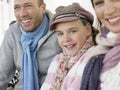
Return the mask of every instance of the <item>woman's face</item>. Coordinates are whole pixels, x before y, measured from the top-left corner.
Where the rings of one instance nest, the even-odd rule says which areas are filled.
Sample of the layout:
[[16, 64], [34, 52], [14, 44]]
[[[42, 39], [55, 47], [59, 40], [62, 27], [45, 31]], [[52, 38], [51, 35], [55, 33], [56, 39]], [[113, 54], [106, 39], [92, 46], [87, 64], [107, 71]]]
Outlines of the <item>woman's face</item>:
[[115, 33], [119, 33], [120, 31], [120, 0], [93, 0], [93, 4], [96, 14], [98, 18], [102, 23], [104, 25], [111, 31]]
[[64, 54], [68, 55], [69, 56], [75, 56], [81, 48], [82, 48], [86, 41], [88, 36], [90, 36], [91, 32], [91, 25], [89, 24], [88, 23], [85, 27], [80, 20], [76, 20], [76, 21], [65, 22], [59, 23], [56, 25], [56, 32], [58, 40], [59, 45], [60, 45], [63, 50]]

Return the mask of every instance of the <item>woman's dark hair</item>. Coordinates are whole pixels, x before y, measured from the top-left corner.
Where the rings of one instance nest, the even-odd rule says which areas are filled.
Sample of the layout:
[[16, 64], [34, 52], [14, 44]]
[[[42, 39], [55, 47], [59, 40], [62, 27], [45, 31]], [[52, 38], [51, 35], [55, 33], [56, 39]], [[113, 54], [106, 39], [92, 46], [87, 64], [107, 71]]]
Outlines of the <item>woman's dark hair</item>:
[[[99, 32], [99, 30], [98, 30], [94, 27], [91, 25], [92, 31], [92, 38], [95, 46], [96, 44], [97, 46], [96, 39], [95, 41], [96, 36]], [[84, 19], [79, 19], [82, 21], [83, 25], [87, 25], [85, 24], [90, 23], [88, 21]]]
[[93, 0], [91, 0], [92, 5], [94, 8]]

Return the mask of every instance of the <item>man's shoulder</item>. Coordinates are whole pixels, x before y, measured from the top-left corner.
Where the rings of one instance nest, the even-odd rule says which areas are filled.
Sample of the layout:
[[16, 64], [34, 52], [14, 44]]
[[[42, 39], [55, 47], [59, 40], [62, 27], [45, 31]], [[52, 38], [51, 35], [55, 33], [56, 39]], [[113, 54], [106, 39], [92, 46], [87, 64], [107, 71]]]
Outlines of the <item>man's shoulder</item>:
[[11, 21], [9, 25], [9, 29], [17, 28], [19, 24], [18, 23], [18, 22], [14, 20], [15, 21]]
[[15, 22], [12, 22], [9, 26], [8, 30], [6, 32], [6, 36], [8, 35], [12, 36], [10, 35], [17, 37], [20, 35], [21, 35], [21, 31], [20, 31], [18, 22], [17, 21], [13, 21]]
[[50, 19], [52, 19], [53, 15], [53, 13], [49, 10], [47, 8], [45, 12], [46, 14], [49, 18]]
[[17, 21], [12, 21], [9, 25], [9, 29], [8, 27], [9, 32], [16, 32], [21, 31], [19, 29], [19, 25]]

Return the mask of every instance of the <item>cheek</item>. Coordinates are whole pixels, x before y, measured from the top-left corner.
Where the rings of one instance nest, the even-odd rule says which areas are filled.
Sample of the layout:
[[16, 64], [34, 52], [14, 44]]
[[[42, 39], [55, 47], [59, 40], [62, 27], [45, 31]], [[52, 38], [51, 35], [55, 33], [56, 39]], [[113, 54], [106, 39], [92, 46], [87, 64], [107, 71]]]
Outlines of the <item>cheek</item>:
[[62, 46], [62, 40], [58, 38], [58, 43], [60, 46], [61, 48]]
[[17, 12], [14, 12], [14, 15], [16, 18], [17, 19], [19, 15]]
[[102, 8], [97, 9], [99, 8], [95, 9], [95, 12], [98, 19], [99, 17], [99, 19], [103, 17], [103, 13], [104, 13], [102, 9]]
[[87, 37], [83, 36], [79, 37], [81, 36], [77, 37], [76, 36], [76, 41], [78, 44], [78, 46], [82, 47], [83, 45], [86, 41]]
[[99, 11], [95, 11], [97, 18], [101, 17], [100, 16], [99, 12], [100, 13]]

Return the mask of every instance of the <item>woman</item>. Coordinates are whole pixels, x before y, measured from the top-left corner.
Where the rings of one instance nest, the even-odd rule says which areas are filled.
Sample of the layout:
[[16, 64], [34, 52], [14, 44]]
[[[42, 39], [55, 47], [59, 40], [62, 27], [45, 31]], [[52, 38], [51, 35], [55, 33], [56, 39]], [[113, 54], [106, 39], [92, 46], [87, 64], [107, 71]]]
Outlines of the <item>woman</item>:
[[[91, 87], [89, 86], [91, 82], [87, 82], [91, 79], [88, 78], [85, 80], [86, 77], [83, 77], [81, 88], [80, 90], [120, 90], [120, 0], [91, 0], [93, 6], [97, 17], [100, 22], [101, 28], [102, 29], [100, 34], [98, 34], [97, 38], [97, 42], [102, 44], [102, 47], [107, 48], [108, 48], [108, 52], [106, 54], [104, 60], [103, 58], [103, 63], [102, 67], [101, 72], [97, 77], [99, 76], [99, 83], [95, 84], [96, 82], [91, 84]], [[87, 66], [86, 67], [83, 76], [85, 75], [88, 69], [91, 64], [91, 60]], [[86, 82], [86, 86], [85, 84]], [[93, 88], [94, 87], [96, 88]]]
[[[99, 52], [92, 52], [96, 50], [95, 45], [95, 37], [98, 32], [92, 27], [93, 21], [93, 16], [89, 12], [84, 9], [77, 3], [72, 3], [74, 4], [64, 7], [65, 6], [61, 6], [56, 9], [56, 13], [54, 16], [52, 22], [51, 20], [50, 30], [55, 30], [56, 34], [57, 34], [58, 42], [61, 47], [63, 50], [63, 52], [55, 56], [49, 68], [48, 73], [46, 79], [41, 88], [41, 90], [79, 90], [81, 85], [80, 85], [84, 68], [87, 63], [92, 57], [100, 54], [104, 52], [105, 51]], [[99, 58], [103, 58], [103, 56], [102, 56]], [[97, 57], [94, 57], [95, 59], [99, 57]]]

